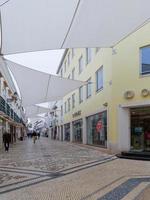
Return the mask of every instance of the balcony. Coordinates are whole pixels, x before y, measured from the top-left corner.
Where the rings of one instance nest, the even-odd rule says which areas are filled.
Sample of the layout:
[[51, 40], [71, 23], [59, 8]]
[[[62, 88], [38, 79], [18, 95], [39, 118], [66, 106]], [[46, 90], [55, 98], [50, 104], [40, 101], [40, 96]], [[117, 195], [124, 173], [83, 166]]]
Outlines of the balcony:
[[1, 111], [13, 120], [18, 123], [21, 123], [21, 119], [19, 117], [13, 110], [8, 103], [5, 103], [7, 102], [3, 99], [4, 98], [0, 96], [0, 111]]

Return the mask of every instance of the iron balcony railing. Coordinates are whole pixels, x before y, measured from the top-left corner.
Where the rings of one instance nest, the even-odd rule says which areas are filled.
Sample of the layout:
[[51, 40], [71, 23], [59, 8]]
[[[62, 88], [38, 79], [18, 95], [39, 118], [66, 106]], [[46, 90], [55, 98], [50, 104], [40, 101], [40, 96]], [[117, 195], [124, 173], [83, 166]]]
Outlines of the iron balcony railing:
[[15, 122], [20, 123], [22, 122], [22, 118], [21, 120], [19, 117], [13, 110], [8, 103], [5, 103], [7, 102], [3, 99], [4, 98], [0, 96], [0, 111], [1, 111], [14, 120]]

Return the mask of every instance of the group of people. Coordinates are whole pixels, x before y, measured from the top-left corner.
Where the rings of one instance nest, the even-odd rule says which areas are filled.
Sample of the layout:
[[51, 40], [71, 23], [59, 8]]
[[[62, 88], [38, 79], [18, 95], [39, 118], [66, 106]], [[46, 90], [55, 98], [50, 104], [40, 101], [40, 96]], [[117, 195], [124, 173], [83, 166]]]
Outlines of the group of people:
[[40, 132], [36, 132], [36, 131], [35, 129], [32, 133], [28, 133], [27, 135], [29, 139], [30, 136], [33, 140], [34, 145], [36, 141], [36, 139], [40, 139]]

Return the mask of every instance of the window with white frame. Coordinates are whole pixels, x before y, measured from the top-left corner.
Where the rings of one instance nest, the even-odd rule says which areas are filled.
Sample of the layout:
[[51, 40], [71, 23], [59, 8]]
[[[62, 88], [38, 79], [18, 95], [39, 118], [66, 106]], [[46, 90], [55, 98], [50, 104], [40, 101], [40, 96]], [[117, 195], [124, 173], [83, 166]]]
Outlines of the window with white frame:
[[61, 105], [61, 116], [63, 116], [63, 105]]
[[74, 48], [72, 48], [72, 58], [74, 57], [75, 51], [74, 53]]
[[95, 53], [97, 53], [100, 49], [100, 47], [96, 47], [95, 49]]
[[79, 103], [82, 103], [83, 101], [83, 87], [82, 85], [79, 89]]
[[89, 78], [87, 82], [86, 89], [86, 97], [88, 98], [92, 95], [92, 91], [91, 78]]
[[72, 94], [72, 108], [75, 108], [75, 94], [76, 93]]
[[98, 91], [102, 89], [103, 89], [103, 66], [101, 66], [96, 72], [96, 91]]
[[71, 100], [72, 99], [68, 98], [68, 113], [70, 111], [71, 105]]
[[144, 75], [146, 74], [150, 74], [150, 46], [145, 46], [147, 47], [144, 47], [140, 49], [141, 57], [141, 74]]
[[70, 66], [70, 51], [68, 54], [68, 66]]
[[65, 105], [65, 113], [67, 113], [67, 103], [66, 101], [64, 107]]
[[79, 75], [83, 70], [83, 57], [82, 55], [79, 59]]
[[72, 73], [72, 78], [74, 81], [75, 77], [75, 68], [73, 68]]
[[86, 64], [87, 64], [91, 62], [92, 54], [92, 49], [90, 48], [86, 48]]

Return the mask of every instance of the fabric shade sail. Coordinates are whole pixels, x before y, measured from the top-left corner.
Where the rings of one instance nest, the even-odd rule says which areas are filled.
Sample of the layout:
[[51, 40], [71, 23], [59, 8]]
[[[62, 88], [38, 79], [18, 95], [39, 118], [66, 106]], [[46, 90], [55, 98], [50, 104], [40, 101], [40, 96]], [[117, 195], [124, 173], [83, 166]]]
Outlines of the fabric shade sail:
[[111, 47], [113, 46], [129, 34], [137, 29], [149, 20], [150, 16], [149, 7], [150, 9], [150, 0], [37, 0], [10, 0], [1, 7], [2, 38], [2, 43], [1, 54], [5, 55], [24, 52], [37, 51], [66, 48], [85, 47]]
[[5, 66], [9, 68], [13, 75], [19, 88], [21, 94], [23, 106], [25, 107], [30, 106], [35, 104], [39, 104], [45, 102], [60, 100], [61, 99], [70, 92], [76, 89], [82, 85], [86, 84], [86, 82], [79, 81], [68, 79], [62, 78], [58, 76], [53, 75], [38, 71], [25, 67], [10, 61], [3, 58], [2, 59], [5, 64]]
[[45, 113], [49, 111], [49, 109], [39, 107], [35, 105], [31, 106], [26, 107], [25, 111], [26, 115], [26, 116], [31, 118], [32, 117], [38, 116], [40, 114]]

